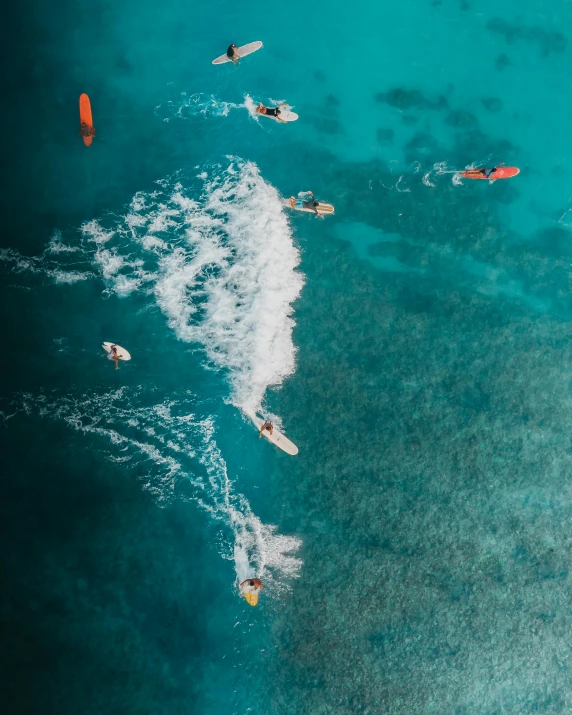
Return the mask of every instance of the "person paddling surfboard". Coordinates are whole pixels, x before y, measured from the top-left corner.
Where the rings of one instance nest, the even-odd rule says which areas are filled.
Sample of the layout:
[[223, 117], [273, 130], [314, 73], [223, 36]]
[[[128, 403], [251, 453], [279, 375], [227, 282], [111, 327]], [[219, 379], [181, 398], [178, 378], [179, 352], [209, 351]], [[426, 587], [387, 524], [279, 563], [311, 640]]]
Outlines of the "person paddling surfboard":
[[91, 137], [95, 136], [95, 128], [91, 127], [84, 123], [82, 123], [81, 126], [80, 131], [80, 135], [83, 137]]
[[319, 209], [320, 203], [316, 201], [315, 196], [312, 191], [300, 192], [297, 198], [293, 196], [290, 197], [290, 205], [294, 210], [295, 208], [308, 209], [315, 213], [317, 218], [324, 218]]
[[274, 427], [273, 428], [273, 423], [270, 421], [265, 421], [261, 428], [260, 429], [259, 434], [259, 438], [262, 438], [264, 430], [265, 431], [266, 431], [271, 435], [272, 435]]
[[500, 179], [507, 179], [518, 175], [520, 172], [519, 168], [515, 167], [507, 167], [503, 164], [492, 167], [485, 167], [477, 169], [470, 169], [460, 172], [460, 175], [464, 178], [470, 179], [485, 180], [491, 183]]
[[279, 108], [288, 106], [287, 103], [282, 103], [275, 107], [265, 107], [261, 102], [255, 111], [259, 114], [271, 117], [273, 117], [278, 121], [284, 123], [288, 123], [280, 117], [281, 109]]

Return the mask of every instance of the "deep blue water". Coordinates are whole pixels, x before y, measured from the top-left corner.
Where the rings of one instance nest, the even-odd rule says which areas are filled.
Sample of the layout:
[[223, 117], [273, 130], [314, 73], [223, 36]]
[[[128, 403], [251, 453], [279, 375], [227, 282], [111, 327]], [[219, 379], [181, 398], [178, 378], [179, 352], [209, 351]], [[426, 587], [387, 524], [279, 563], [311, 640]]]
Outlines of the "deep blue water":
[[[569, 550], [572, 380], [569, 336], [572, 208], [572, 172], [569, 165], [571, 4], [563, 0], [528, 4], [447, 0], [323, 5], [210, 2], [96, 3], [28, 4], [7, 9], [2, 31], [4, 104], [0, 267], [4, 345], [1, 376], [2, 667], [0, 704], [7, 713], [155, 714], [566, 713], [572, 709]], [[271, 415], [301, 450], [293, 459], [256, 437], [249, 414]], [[279, 199], [309, 189], [337, 210], [324, 221], [284, 211]], [[518, 178], [493, 184], [460, 180], [458, 170], [502, 162], [521, 167]], [[252, 116], [256, 102], [289, 101], [301, 118], [285, 126]], [[235, 67], [210, 65], [232, 40], [240, 45], [259, 38], [265, 47]], [[77, 104], [81, 91], [90, 95], [97, 134], [89, 149], [80, 140]], [[115, 372], [99, 346], [105, 339], [120, 342], [134, 357]], [[265, 583], [258, 608], [248, 606], [236, 586], [254, 574]]]

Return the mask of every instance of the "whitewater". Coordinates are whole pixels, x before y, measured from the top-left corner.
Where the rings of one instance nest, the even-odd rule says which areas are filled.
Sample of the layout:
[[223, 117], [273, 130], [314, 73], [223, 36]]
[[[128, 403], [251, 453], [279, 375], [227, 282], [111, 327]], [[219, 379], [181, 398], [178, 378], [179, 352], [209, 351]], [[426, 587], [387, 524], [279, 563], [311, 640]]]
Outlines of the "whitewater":
[[[113, 294], [125, 299], [135, 294], [146, 299], [149, 309], [159, 309], [178, 339], [203, 352], [205, 369], [221, 372], [230, 388], [226, 400], [248, 417], [263, 410], [264, 393], [271, 386], [279, 386], [295, 369], [293, 304], [302, 289], [303, 277], [298, 268], [300, 257], [276, 190], [262, 178], [255, 164], [231, 157], [223, 166], [196, 167], [191, 177], [182, 173], [158, 181], [152, 191], [136, 193], [122, 214], [111, 213], [85, 222], [78, 230], [55, 231], [41, 256], [28, 257], [8, 248], [0, 257], [16, 273], [64, 284], [93, 279], [102, 282], [102, 299]], [[147, 463], [143, 485], [162, 504], [174, 498], [190, 498], [225, 525], [226, 535], [220, 538], [220, 554], [234, 560], [238, 581], [256, 574], [281, 587], [280, 577], [298, 576], [301, 561], [295, 556], [300, 540], [280, 535], [273, 525], [264, 524], [252, 511], [247, 499], [237, 491], [216, 438], [217, 428], [213, 413], [196, 404], [195, 398], [178, 392], [152, 404], [144, 404], [142, 386], [90, 395], [63, 394], [18, 396], [5, 412], [12, 417], [22, 412], [63, 421], [77, 431], [98, 435], [107, 446], [105, 458], [126, 468]], [[136, 369], [137, 345], [128, 345], [135, 359], [130, 369]]]

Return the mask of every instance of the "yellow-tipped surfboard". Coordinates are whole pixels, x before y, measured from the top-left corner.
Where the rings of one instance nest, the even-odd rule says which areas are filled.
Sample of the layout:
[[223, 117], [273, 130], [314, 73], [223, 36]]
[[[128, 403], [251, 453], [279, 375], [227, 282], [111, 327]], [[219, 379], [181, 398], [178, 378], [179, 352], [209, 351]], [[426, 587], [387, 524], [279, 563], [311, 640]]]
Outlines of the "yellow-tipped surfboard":
[[254, 592], [245, 592], [244, 595], [246, 600], [248, 604], [255, 607], [258, 603], [259, 598], [258, 593]]
[[257, 578], [250, 578], [252, 579], [247, 579], [240, 583], [240, 589], [247, 602], [250, 606], [255, 606], [258, 604], [259, 594], [263, 587], [262, 582]]

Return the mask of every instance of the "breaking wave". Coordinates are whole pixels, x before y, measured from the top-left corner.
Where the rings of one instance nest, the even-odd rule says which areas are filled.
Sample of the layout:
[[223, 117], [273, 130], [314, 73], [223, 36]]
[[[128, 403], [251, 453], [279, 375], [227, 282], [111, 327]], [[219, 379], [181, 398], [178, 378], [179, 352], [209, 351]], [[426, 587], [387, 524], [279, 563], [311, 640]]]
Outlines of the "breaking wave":
[[103, 280], [107, 292], [124, 297], [138, 291], [153, 298], [179, 339], [202, 346], [210, 365], [225, 372], [231, 387], [230, 401], [248, 415], [260, 410], [266, 388], [280, 385], [295, 368], [295, 349], [292, 339], [294, 325], [292, 304], [299, 296], [304, 278], [297, 269], [300, 257], [276, 190], [262, 178], [255, 164], [232, 158], [226, 169], [214, 168], [185, 181], [180, 175], [159, 181], [155, 191], [136, 193], [123, 215], [111, 214], [87, 222], [66, 243], [61, 233], [55, 232], [41, 256], [26, 257], [11, 248], [0, 253], [0, 260], [11, 263], [13, 271], [39, 274], [60, 283], [71, 283], [96, 277]]
[[[36, 276], [59, 284], [98, 279], [104, 283], [104, 293], [125, 297], [135, 293], [159, 308], [178, 339], [202, 348], [209, 366], [222, 373], [230, 386], [228, 401], [250, 416], [261, 410], [266, 388], [279, 385], [295, 370], [293, 303], [300, 294], [304, 278], [297, 268], [301, 259], [276, 190], [262, 178], [255, 164], [231, 157], [225, 167], [209, 167], [190, 178], [182, 174], [157, 182], [154, 190], [135, 194], [125, 211], [85, 222], [79, 230], [53, 234], [41, 256], [27, 257], [10, 248], [0, 253], [0, 258], [14, 273]], [[76, 396], [26, 395], [16, 412], [29, 412], [63, 421], [77, 431], [90, 434], [107, 444], [106, 458], [127, 468], [138, 464], [137, 475], [144, 469], [144, 486], [161, 502], [186, 494], [221, 522], [232, 537], [223, 539], [221, 552], [234, 561], [238, 580], [267, 571], [296, 576], [301, 561], [293, 555], [300, 543], [296, 538], [279, 535], [274, 526], [261, 523], [244, 496], [235, 492], [222, 452], [216, 442], [213, 414], [198, 414], [194, 398], [180, 396], [154, 404], [146, 404], [142, 387], [132, 391], [125, 388], [111, 393]]]

